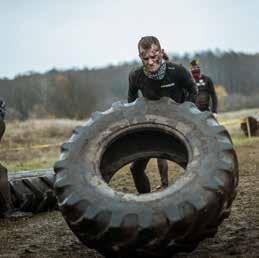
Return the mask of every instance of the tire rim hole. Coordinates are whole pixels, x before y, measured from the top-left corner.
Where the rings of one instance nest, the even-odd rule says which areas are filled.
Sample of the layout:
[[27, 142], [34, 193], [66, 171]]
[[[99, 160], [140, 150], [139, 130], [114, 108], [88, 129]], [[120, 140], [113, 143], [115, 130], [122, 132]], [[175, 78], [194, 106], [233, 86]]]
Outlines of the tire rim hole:
[[[188, 162], [189, 151], [188, 146], [184, 138], [178, 132], [172, 131], [168, 131], [163, 127], [159, 128], [156, 124], [156, 128], [144, 127], [130, 129], [123, 133], [119, 134], [119, 136], [111, 139], [101, 157], [100, 166], [100, 171], [106, 184], [111, 181], [110, 186], [115, 190], [126, 192], [137, 193], [135, 188], [133, 192], [132, 184], [134, 186], [129, 163], [140, 158], [159, 158], [170, 161], [168, 163], [169, 186], [175, 181], [175, 178], [183, 174]], [[158, 168], [156, 159], [151, 159], [148, 163], [147, 169], [149, 180], [151, 184], [151, 189], [153, 192], [160, 183], [160, 176], [158, 172]], [[123, 186], [123, 180], [125, 185], [131, 182], [128, 188]]]
[[[116, 191], [127, 193], [139, 194], [135, 186], [133, 178], [131, 172], [130, 167], [132, 163], [131, 163], [124, 166], [117, 171], [109, 183], [109, 186]], [[145, 170], [145, 173], [148, 177], [151, 189], [151, 192], [161, 191], [167, 188], [162, 183], [162, 177], [160, 175], [156, 158], [150, 158], [150, 159]], [[185, 169], [176, 163], [172, 161], [168, 160], [163, 160], [163, 162], [166, 161], [168, 165], [168, 187], [175, 183], [178, 178], [184, 174]], [[164, 181], [165, 184], [165, 180]]]

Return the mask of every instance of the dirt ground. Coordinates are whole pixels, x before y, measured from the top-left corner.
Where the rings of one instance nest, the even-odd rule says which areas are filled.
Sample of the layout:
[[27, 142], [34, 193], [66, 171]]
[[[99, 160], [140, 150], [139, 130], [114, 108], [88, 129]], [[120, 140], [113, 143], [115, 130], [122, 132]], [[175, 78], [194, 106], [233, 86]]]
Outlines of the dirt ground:
[[[181, 253], [174, 257], [259, 257], [259, 160], [259, 150], [258, 141], [237, 147], [240, 170], [240, 179], [237, 199], [233, 202], [231, 217], [224, 221], [215, 237], [207, 240], [203, 241], [195, 251], [189, 254]], [[28, 219], [4, 220], [0, 220], [0, 257], [82, 257], [94, 257], [98, 258], [103, 257], [95, 251], [89, 249], [80, 243], [68, 227], [58, 211], [54, 212], [46, 213], [34, 216]]]

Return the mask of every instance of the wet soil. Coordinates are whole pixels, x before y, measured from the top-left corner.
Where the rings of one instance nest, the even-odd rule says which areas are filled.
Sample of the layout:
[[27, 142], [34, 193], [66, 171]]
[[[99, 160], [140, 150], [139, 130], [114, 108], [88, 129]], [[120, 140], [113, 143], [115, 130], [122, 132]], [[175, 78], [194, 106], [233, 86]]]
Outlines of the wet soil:
[[[187, 254], [181, 253], [174, 257], [259, 257], [259, 158], [259, 147], [256, 143], [242, 146], [237, 148], [240, 170], [240, 178], [238, 194], [233, 204], [231, 216], [224, 221], [215, 237], [203, 241], [194, 252]], [[46, 213], [36, 215], [30, 218], [10, 219], [4, 219], [0, 220], [0, 257], [65, 257], [94, 257], [99, 258], [103, 257], [95, 251], [89, 249], [79, 242], [70, 229], [69, 229], [60, 213], [56, 212]]]

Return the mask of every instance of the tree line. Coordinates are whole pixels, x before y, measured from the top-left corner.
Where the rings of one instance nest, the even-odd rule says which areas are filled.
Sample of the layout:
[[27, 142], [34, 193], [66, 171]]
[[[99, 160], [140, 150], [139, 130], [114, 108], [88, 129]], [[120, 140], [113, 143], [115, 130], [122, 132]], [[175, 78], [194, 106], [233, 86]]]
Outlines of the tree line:
[[[54, 69], [42, 74], [34, 72], [18, 75], [13, 79], [4, 78], [0, 79], [0, 96], [6, 101], [8, 109], [8, 113], [7, 117], [24, 120], [32, 117], [57, 118], [66, 118], [83, 119], [89, 116], [94, 111], [107, 109], [114, 101], [127, 99], [128, 78], [128, 74], [133, 67], [140, 64], [135, 61], [114, 66], [110, 66], [100, 69], [90, 69], [86, 68], [81, 70], [73, 69], [63, 71]], [[188, 69], [189, 62], [194, 58], [199, 58], [203, 73], [210, 76], [216, 85], [223, 85], [228, 95], [224, 101], [224, 105], [220, 106], [221, 111], [231, 110], [254, 107], [259, 107], [259, 54], [249, 54], [233, 52], [223, 52], [217, 51], [209, 51], [192, 54], [178, 55], [171, 55], [171, 61], [184, 65]]]

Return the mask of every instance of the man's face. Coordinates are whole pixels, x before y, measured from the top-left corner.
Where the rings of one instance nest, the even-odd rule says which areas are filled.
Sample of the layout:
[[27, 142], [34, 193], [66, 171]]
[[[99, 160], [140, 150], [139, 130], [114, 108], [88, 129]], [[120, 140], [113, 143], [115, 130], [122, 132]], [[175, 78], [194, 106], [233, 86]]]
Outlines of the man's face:
[[163, 50], [160, 50], [159, 47], [152, 43], [151, 48], [147, 49], [143, 49], [141, 46], [139, 50], [139, 55], [142, 61], [143, 65], [148, 72], [152, 73], [156, 73], [159, 69], [160, 68], [163, 55]]
[[199, 66], [198, 65], [193, 67], [190, 69], [190, 70], [193, 77], [197, 82], [201, 77], [201, 71]]

